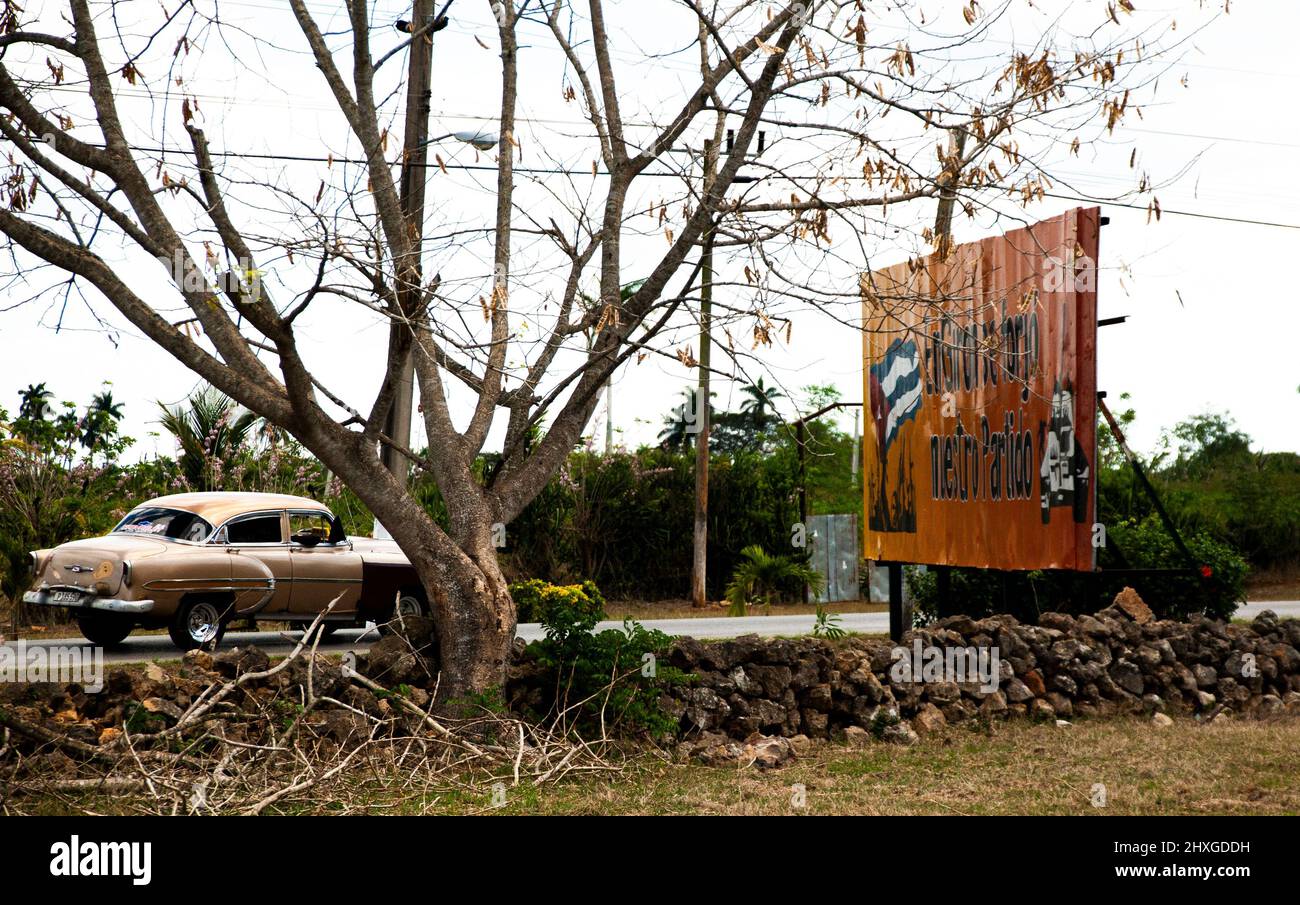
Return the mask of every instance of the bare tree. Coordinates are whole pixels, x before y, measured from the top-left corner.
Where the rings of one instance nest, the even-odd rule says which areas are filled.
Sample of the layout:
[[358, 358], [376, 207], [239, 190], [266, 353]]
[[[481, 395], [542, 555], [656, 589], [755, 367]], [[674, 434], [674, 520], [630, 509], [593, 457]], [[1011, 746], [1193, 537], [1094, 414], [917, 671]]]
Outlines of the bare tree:
[[[509, 524], [559, 470], [581, 438], [612, 372], [627, 361], [662, 354], [696, 366], [690, 347], [676, 340], [694, 329], [702, 242], [709, 236], [737, 278], [714, 304], [713, 322], [735, 362], [788, 333], [792, 306], [810, 305], [858, 329], [856, 273], [869, 268], [882, 238], [916, 220], [908, 205], [946, 199], [945, 235], [954, 210], [1015, 212], [1053, 188], [1047, 165], [1115, 126], [1156, 74], [1156, 39], [1122, 22], [1132, 6], [1122, 1], [1083, 35], [1070, 35], [1029, 5], [1042, 40], [1017, 48], [989, 37], [1019, 3], [964, 6], [959, 22], [929, 25], [911, 3], [676, 0], [623, 6], [619, 18], [652, 18], [695, 57], [669, 93], [645, 102], [646, 85], [623, 72], [629, 53], [602, 0], [492, 0], [501, 85], [492, 223], [418, 244], [400, 203], [396, 174], [403, 157], [390, 134], [402, 91], [393, 42], [366, 2], [346, 2], [346, 28], [323, 29], [307, 1], [290, 0], [298, 34], [280, 38], [311, 62], [299, 79], [323, 79], [355, 158], [319, 147], [324, 176], [314, 197], [231, 148], [213, 149], [185, 76], [208, 58], [255, 69], [259, 56], [232, 48], [271, 42], [230, 25], [217, 2], [27, 4], [6, 1], [0, 17], [0, 128], [11, 158], [0, 227], [9, 242], [9, 276], [39, 292], [80, 293], [93, 305], [108, 305], [200, 377], [292, 435], [346, 482], [392, 533], [422, 578], [439, 636], [444, 697], [500, 686], [515, 629], [515, 611], [497, 560], [493, 526]], [[301, 332], [327, 299], [355, 304], [394, 324], [379, 390], [362, 406], [352, 386], [331, 386], [303, 360]], [[544, 167], [520, 166], [520, 33], [563, 56], [567, 94], [588, 128]], [[414, 355], [428, 450], [419, 453], [383, 431], [406, 355]], [[380, 462], [386, 444], [433, 477], [450, 513], [445, 531]], [[120, 111], [144, 93], [155, 113], [143, 127]], [[166, 261], [170, 297], [159, 297], [147, 260]], [[697, 177], [705, 138], [716, 157], [707, 182]], [[481, 468], [490, 433], [501, 438], [500, 452]], [[758, 132], [782, 136], [756, 158]], [[736, 194], [742, 166], [751, 180]], [[429, 39], [416, 22], [411, 40]], [[931, 237], [918, 227], [916, 250]], [[751, 329], [751, 348], [735, 334]]]

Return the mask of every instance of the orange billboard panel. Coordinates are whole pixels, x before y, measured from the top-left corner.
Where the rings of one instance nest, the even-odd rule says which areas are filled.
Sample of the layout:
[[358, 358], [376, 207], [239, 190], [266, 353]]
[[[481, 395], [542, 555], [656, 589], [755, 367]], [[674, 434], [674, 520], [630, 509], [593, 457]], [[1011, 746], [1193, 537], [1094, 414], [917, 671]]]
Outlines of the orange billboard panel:
[[933, 255], [862, 275], [864, 329], [864, 474], [865, 556], [872, 560], [1020, 570], [1044, 568], [1090, 570], [1095, 567], [1093, 542], [1096, 397], [1096, 269], [1100, 210], [1078, 209], [1022, 229], [953, 248], [945, 258]]

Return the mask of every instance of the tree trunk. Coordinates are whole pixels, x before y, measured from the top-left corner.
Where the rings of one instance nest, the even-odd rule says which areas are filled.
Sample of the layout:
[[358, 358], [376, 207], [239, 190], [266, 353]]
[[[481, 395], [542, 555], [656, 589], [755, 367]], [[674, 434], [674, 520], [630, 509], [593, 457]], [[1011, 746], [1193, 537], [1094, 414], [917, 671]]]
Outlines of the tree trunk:
[[440, 670], [438, 693], [439, 702], [454, 705], [469, 695], [497, 690], [504, 694], [505, 677], [516, 627], [515, 607], [493, 551], [489, 550], [485, 556], [475, 558], [464, 554], [445, 571], [430, 564], [416, 567], [426, 590], [437, 632]]
[[442, 530], [422, 505], [384, 468], [374, 451], [365, 448], [347, 449], [329, 441], [313, 444], [318, 455], [342, 478], [387, 529], [411, 563], [425, 591], [438, 640], [439, 659], [438, 702], [443, 705], [496, 689], [504, 691], [505, 675], [516, 626], [516, 611], [493, 546], [493, 516], [467, 468], [461, 480], [449, 479], [443, 494], [453, 515], [452, 535]]
[[455, 544], [412, 497], [401, 494], [401, 512], [393, 515], [402, 520], [390, 523], [390, 516], [380, 509], [375, 511], [411, 562], [425, 590], [438, 641], [439, 663], [438, 704], [453, 706], [470, 695], [504, 690], [506, 671], [516, 627], [516, 611], [491, 543], [491, 523], [484, 518], [475, 519], [468, 538]]

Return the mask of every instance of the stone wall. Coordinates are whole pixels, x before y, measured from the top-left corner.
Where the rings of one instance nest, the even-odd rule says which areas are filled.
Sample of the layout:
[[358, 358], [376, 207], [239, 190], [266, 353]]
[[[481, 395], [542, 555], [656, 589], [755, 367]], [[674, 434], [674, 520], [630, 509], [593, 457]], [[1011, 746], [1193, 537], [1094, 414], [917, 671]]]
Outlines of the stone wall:
[[[957, 615], [906, 635], [902, 644], [864, 638], [771, 640], [750, 636], [712, 643], [681, 637], [668, 654], [672, 665], [699, 676], [697, 682], [671, 689], [660, 703], [677, 719], [685, 736], [707, 734], [754, 741], [754, 735], [820, 738], [868, 731], [884, 739], [908, 742], [947, 723], [973, 719], [1022, 717], [1049, 720], [1142, 713], [1162, 722], [1168, 714], [1187, 714], [1203, 720], [1236, 717], [1266, 718], [1300, 711], [1300, 621], [1265, 612], [1247, 626], [1194, 617], [1190, 622], [1159, 621], [1129, 588], [1112, 606], [1090, 617], [1043, 613], [1037, 625], [1022, 624], [1008, 615], [976, 620]], [[981, 681], [899, 681], [896, 648], [915, 651], [921, 648], [997, 651], [998, 659], [996, 689]]]

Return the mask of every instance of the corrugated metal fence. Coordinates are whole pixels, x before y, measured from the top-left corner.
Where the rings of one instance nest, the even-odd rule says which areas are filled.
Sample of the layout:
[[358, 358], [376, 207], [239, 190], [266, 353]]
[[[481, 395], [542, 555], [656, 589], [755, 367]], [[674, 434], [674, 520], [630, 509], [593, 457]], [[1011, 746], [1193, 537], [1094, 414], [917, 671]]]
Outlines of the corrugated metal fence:
[[810, 563], [815, 570], [826, 578], [825, 589], [813, 598], [819, 603], [856, 600], [860, 598], [859, 581], [859, 567], [861, 548], [857, 517], [854, 513], [810, 516], [808, 528], [811, 556]]

